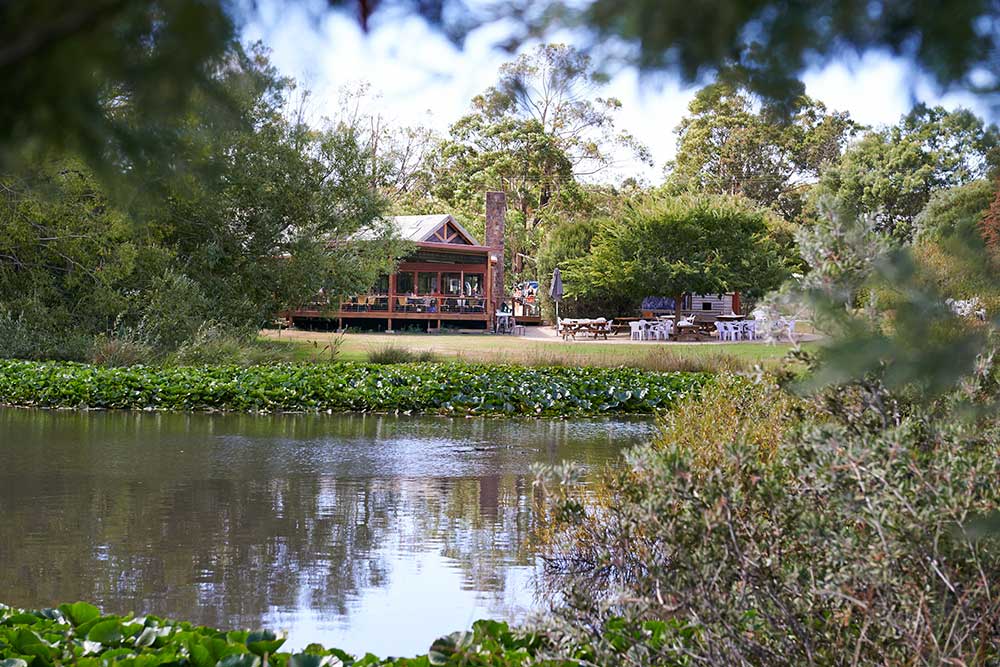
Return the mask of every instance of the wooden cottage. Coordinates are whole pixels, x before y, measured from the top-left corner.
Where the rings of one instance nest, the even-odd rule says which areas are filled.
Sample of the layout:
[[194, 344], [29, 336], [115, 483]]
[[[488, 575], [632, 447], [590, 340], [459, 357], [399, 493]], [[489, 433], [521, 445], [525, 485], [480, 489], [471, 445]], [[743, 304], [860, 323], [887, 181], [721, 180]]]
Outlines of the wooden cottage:
[[335, 324], [338, 329], [347, 326], [388, 331], [410, 328], [428, 330], [446, 327], [490, 330], [495, 320], [495, 313], [504, 301], [503, 280], [505, 195], [501, 192], [488, 192], [486, 198], [486, 239], [483, 245], [452, 216], [447, 214], [399, 216], [392, 219], [400, 235], [414, 242], [415, 251], [401, 262], [393, 275], [384, 276], [367, 293], [354, 296], [334, 304], [319, 304], [289, 313], [291, 320], [297, 327], [329, 327]]

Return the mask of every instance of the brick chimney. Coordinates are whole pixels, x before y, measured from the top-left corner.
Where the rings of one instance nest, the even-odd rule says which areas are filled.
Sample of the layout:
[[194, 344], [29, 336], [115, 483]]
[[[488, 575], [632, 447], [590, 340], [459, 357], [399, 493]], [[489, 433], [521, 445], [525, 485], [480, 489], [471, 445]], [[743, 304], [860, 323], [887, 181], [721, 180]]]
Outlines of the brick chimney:
[[[486, 193], [485, 238], [485, 244], [491, 248], [491, 265], [492, 299], [495, 308], [497, 307], [504, 297], [504, 246], [506, 201], [505, 192], [491, 191]], [[492, 261], [494, 254], [497, 262]]]

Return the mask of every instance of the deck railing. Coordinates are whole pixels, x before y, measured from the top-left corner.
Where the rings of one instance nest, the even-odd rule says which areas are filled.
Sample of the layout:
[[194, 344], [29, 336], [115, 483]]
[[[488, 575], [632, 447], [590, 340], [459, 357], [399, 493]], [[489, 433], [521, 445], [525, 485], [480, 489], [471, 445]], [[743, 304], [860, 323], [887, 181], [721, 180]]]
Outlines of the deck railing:
[[440, 296], [360, 295], [340, 302], [340, 313], [366, 313], [375, 312], [398, 313], [457, 314], [485, 314], [487, 303], [484, 297]]

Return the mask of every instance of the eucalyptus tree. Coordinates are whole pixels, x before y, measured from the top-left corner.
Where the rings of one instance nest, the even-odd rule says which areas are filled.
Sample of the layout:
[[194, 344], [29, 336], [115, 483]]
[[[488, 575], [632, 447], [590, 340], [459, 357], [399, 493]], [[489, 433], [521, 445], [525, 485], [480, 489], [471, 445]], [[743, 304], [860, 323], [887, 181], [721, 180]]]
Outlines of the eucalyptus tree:
[[824, 172], [817, 192], [821, 195], [833, 195], [840, 207], [851, 214], [876, 216], [878, 229], [904, 242], [912, 239], [914, 219], [926, 205], [935, 191], [958, 187], [990, 176], [1000, 165], [1000, 132], [995, 125], [988, 124], [967, 109], [949, 111], [942, 107], [930, 107], [920, 104], [901, 118], [898, 124], [869, 132], [847, 151], [840, 161]]
[[605, 80], [586, 54], [563, 44], [547, 44], [502, 66], [496, 83], [472, 100], [472, 112], [457, 121], [432, 158], [429, 171], [431, 195], [471, 217], [481, 209], [481, 192], [492, 187], [508, 192], [509, 210], [507, 232], [515, 274], [524, 268], [520, 255], [535, 255], [546, 228], [574, 208], [579, 208], [585, 195], [579, 179], [597, 174], [613, 165], [623, 150], [648, 161], [648, 151], [630, 135], [616, 128], [615, 115], [622, 105], [618, 99], [599, 96]]
[[845, 145], [857, 128], [846, 112], [829, 112], [823, 104], [804, 96], [798, 99], [790, 116], [784, 117], [764, 100], [755, 99], [744, 90], [722, 81], [702, 88], [689, 105], [688, 112], [676, 129], [678, 137], [677, 157], [666, 166], [668, 185], [673, 190], [745, 196], [778, 212], [788, 220], [798, 219], [803, 206], [803, 197], [809, 186], [817, 180], [822, 169], [838, 160]]

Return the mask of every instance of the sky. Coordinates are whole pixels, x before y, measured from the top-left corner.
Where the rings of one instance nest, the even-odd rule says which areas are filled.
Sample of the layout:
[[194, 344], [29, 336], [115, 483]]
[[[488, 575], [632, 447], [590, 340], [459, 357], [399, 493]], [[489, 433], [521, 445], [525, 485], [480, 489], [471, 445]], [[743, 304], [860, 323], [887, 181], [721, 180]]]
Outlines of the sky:
[[[307, 114], [315, 120], [336, 114], [343, 89], [369, 83], [373, 102], [387, 121], [404, 125], [421, 125], [445, 132], [450, 124], [469, 111], [471, 98], [496, 82], [498, 67], [515, 56], [495, 47], [507, 34], [501, 25], [486, 26], [470, 34], [461, 50], [417, 16], [394, 16], [375, 23], [369, 33], [363, 35], [355, 19], [338, 12], [313, 12], [294, 3], [270, 3], [259, 2], [257, 14], [243, 27], [244, 40], [261, 41], [272, 50], [272, 61], [282, 73], [292, 76], [311, 93]], [[883, 54], [874, 53], [809, 71], [803, 77], [807, 94], [825, 103], [830, 110], [847, 110], [856, 121], [872, 126], [894, 124], [917, 100], [952, 108], [966, 107], [989, 119], [991, 111], [968, 94], [939, 95], [932, 85], [914, 77], [905, 64]], [[619, 68], [601, 94], [619, 98], [623, 105], [617, 116], [618, 128], [628, 131], [649, 147], [655, 164], [646, 166], [626, 154], [617, 155], [615, 167], [600, 177], [613, 181], [635, 175], [653, 184], [661, 182], [663, 165], [675, 155], [676, 141], [675, 129], [699, 86], [686, 85], [665, 76], [652, 80], [629, 68]], [[547, 40], [574, 44], [574, 35], [562, 33]], [[531, 50], [537, 43], [528, 42], [521, 50]]]

